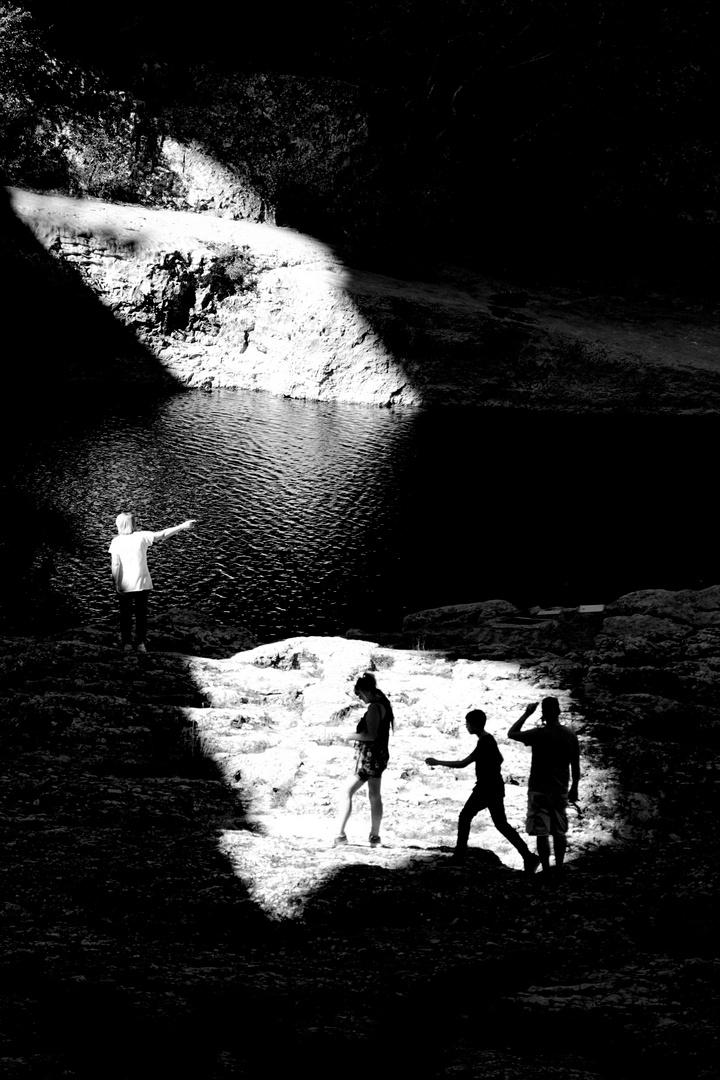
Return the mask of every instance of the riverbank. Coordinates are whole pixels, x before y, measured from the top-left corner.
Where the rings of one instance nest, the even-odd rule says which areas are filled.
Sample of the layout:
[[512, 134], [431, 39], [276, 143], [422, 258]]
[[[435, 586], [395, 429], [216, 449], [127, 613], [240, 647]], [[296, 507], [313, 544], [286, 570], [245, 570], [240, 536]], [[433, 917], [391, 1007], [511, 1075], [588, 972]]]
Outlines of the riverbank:
[[[363, 640], [304, 638], [253, 646], [238, 628], [215, 635], [190, 613], [173, 619], [148, 656], [123, 656], [109, 627], [89, 627], [42, 641], [6, 639], [2, 663], [4, 800], [7, 846], [2, 1057], [6, 1076], [149, 1077], [163, 1071], [217, 1078], [288, 1068], [304, 1057], [320, 1077], [366, 1072], [368, 1053], [378, 1054], [378, 1075], [459, 1076], [622, 1077], [673, 1065], [687, 1077], [712, 1077], [719, 968], [714, 902], [718, 861], [714, 816], [718, 761], [720, 590], [632, 594], [604, 610], [580, 634], [571, 615], [534, 623], [532, 648], [519, 646], [525, 629], [499, 601], [416, 614], [405, 626], [409, 634], [425, 626], [425, 648], [391, 649]], [[424, 756], [457, 757], [466, 737], [461, 718], [469, 705], [484, 706], [503, 753], [509, 818], [521, 827], [527, 771], [526, 751], [505, 736], [525, 702], [550, 692], [558, 696], [583, 745], [582, 818], [573, 818], [567, 874], [526, 877], [514, 852], [481, 816], [472, 830], [473, 857], [458, 871], [447, 862], [457, 814], [473, 778], [463, 771], [428, 769]], [[366, 847], [367, 803], [359, 796], [346, 850], [329, 847], [337, 790], [351, 752], [341, 738], [355, 727], [357, 706], [349, 690], [356, 674], [371, 667], [393, 701], [398, 719], [385, 787], [385, 847]], [[444, 623], [455, 631], [446, 648], [426, 647]]]
[[[24, 244], [34, 243], [32, 290], [56, 287], [37, 270], [43, 252], [70, 275], [132, 339], [120, 344], [99, 332], [90, 370], [78, 371], [75, 359], [68, 374], [70, 382], [109, 381], [116, 387], [136, 381], [209, 390], [222, 387], [262, 390], [291, 397], [397, 406], [464, 404], [577, 412], [716, 413], [720, 408], [718, 312], [707, 303], [662, 296], [636, 285], [559, 284], [504, 280], [447, 264], [411, 264], [387, 257], [375, 268], [353, 264], [339, 249], [289, 229], [198, 214], [81, 200], [9, 189], [11, 212], [23, 228]], [[64, 302], [64, 336], [72, 340], [78, 308]], [[15, 269], [22, 275], [28, 260], [20, 258]]]

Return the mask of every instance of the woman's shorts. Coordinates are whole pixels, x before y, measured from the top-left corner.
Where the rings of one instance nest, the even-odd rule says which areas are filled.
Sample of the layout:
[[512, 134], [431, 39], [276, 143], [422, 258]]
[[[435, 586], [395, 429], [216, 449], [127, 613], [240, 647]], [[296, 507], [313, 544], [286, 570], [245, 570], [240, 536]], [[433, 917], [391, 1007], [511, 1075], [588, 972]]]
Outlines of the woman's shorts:
[[355, 774], [362, 780], [380, 777], [386, 768], [389, 760], [388, 750], [376, 748], [372, 743], [361, 743], [357, 744], [355, 759]]
[[559, 795], [549, 795], [529, 790], [526, 826], [526, 831], [529, 835], [536, 836], [563, 835], [568, 832], [567, 803], [567, 797]]

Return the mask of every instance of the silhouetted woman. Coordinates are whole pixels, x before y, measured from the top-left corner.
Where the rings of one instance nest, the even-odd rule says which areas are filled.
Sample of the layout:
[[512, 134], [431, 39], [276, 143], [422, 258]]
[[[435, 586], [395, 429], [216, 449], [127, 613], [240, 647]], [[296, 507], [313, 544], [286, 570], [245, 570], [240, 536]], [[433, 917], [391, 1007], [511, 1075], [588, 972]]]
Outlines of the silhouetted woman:
[[380, 845], [380, 828], [383, 812], [381, 792], [381, 778], [389, 759], [388, 743], [390, 730], [395, 724], [391, 705], [384, 693], [377, 687], [374, 675], [367, 673], [358, 679], [354, 688], [355, 693], [368, 707], [355, 732], [348, 740], [356, 744], [354, 775], [344, 790], [339, 809], [334, 845], [347, 844], [345, 828], [352, 811], [352, 797], [367, 781], [371, 815], [371, 829], [369, 840], [371, 846]]

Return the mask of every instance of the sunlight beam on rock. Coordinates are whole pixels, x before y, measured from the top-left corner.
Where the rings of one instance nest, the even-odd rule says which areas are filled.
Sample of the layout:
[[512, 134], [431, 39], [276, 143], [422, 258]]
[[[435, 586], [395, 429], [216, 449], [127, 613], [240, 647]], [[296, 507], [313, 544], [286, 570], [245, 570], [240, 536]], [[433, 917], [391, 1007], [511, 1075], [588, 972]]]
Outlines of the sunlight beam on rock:
[[[351, 288], [353, 276], [332, 247], [311, 236], [273, 225], [189, 212], [122, 205], [8, 189], [14, 212], [44, 246], [76, 267], [100, 299], [118, 319], [127, 324], [174, 378], [190, 387], [262, 390], [287, 397], [381, 405], [420, 405], [424, 399], [380, 334], [361, 310]], [[377, 277], [365, 274], [366, 288], [377, 291]]]
[[[188, 664], [198, 687], [212, 707], [185, 711], [195, 725], [202, 752], [214, 760], [245, 808], [248, 828], [220, 828], [219, 845], [256, 902], [274, 918], [295, 918], [323, 885], [350, 864], [398, 868], [443, 857], [440, 849], [453, 846], [458, 813], [474, 783], [473, 770], [432, 769], [424, 764], [426, 756], [465, 756], [475, 744], [464, 728], [464, 715], [472, 708], [483, 708], [503, 755], [508, 819], [523, 832], [530, 753], [523, 745], [507, 739], [507, 731], [527, 703], [550, 694], [560, 698], [566, 721], [570, 719], [570, 697], [533, 669], [505, 661], [449, 660], [433, 652], [385, 649], [369, 642], [339, 638], [303, 637], [267, 644], [220, 661], [194, 657]], [[367, 843], [369, 812], [365, 790], [356, 795], [348, 830], [349, 848], [334, 849], [330, 846], [340, 784], [352, 774], [353, 751], [346, 741], [363, 711], [352, 693], [355, 678], [372, 668], [397, 712], [390, 765], [383, 779], [383, 848], [371, 850]], [[572, 719], [580, 734], [583, 776], [581, 787], [582, 818], [571, 812], [569, 863], [581, 851], [616, 840], [617, 783], [612, 771], [597, 762], [593, 740], [583, 731], [582, 718], [573, 708]], [[479, 815], [471, 832], [471, 846], [492, 850], [506, 867], [521, 871], [520, 857], [493, 828], [488, 815]]]

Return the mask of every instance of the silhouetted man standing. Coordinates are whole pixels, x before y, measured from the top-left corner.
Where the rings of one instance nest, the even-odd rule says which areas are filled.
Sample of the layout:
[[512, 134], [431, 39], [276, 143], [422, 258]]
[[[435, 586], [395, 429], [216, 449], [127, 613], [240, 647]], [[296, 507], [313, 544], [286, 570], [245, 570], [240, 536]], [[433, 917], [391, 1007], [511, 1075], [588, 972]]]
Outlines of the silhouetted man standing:
[[[562, 869], [567, 845], [566, 836], [568, 828], [567, 809], [568, 801], [577, 802], [580, 776], [579, 746], [576, 734], [560, 722], [560, 706], [556, 697], [546, 697], [541, 704], [543, 726], [523, 732], [521, 727], [537, 707], [537, 703], [530, 704], [508, 732], [508, 737], [530, 746], [533, 752], [528, 787], [528, 809], [526, 831], [537, 838], [537, 850], [544, 872], [550, 869], [550, 839], [552, 835], [556, 868]], [[571, 773], [573, 781], [568, 792]]]

